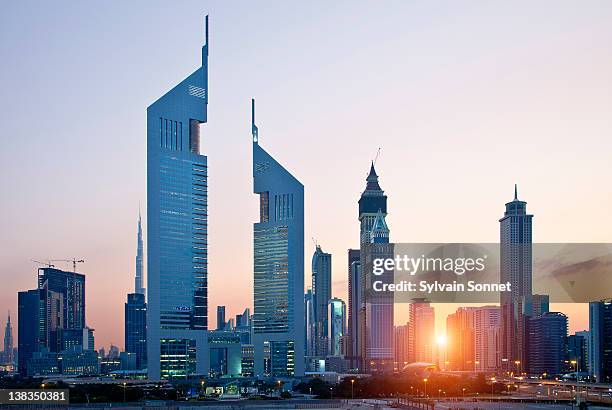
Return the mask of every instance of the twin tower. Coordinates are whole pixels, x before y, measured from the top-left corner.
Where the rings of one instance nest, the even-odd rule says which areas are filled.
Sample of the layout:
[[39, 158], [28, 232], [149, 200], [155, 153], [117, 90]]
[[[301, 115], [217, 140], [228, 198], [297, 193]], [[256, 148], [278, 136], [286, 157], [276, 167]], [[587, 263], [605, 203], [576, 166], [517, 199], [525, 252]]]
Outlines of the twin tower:
[[[207, 375], [210, 365], [211, 351], [208, 335], [208, 181], [207, 157], [200, 152], [201, 124], [207, 123], [208, 89], [208, 16], [206, 16], [205, 42], [201, 52], [201, 66], [147, 108], [147, 182], [148, 298], [147, 339], [148, 375], [151, 380], [188, 378], [192, 375]], [[259, 145], [258, 130], [254, 122], [254, 101], [252, 109], [253, 163], [254, 193], [259, 195], [259, 221], [254, 224], [254, 259], [253, 263], [254, 285], [254, 307], [252, 337], [255, 376], [290, 377], [304, 375], [304, 313], [303, 309], [304, 273], [304, 186]]]

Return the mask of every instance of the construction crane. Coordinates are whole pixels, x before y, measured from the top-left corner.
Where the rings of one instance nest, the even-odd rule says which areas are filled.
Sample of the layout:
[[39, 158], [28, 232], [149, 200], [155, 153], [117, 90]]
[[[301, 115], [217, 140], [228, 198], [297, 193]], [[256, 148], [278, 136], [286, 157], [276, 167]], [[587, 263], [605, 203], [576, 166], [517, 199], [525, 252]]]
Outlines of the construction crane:
[[76, 267], [77, 263], [82, 263], [86, 262], [82, 259], [79, 260], [75, 258], [71, 258], [73, 259], [62, 259], [50, 260], [50, 262], [61, 262], [72, 263], [73, 268], [73, 272], [77, 273], [76, 272]]
[[52, 262], [61, 262], [72, 263], [73, 268], [73, 272], [77, 273], [76, 272], [76, 267], [77, 263], [82, 263], [86, 262], [82, 259], [79, 260], [75, 258], [71, 258], [73, 259], [50, 259], [43, 262], [32, 259], [32, 262], [39, 263], [37, 264], [45, 265], [50, 268], [56, 267], [55, 266]]
[[32, 259], [31, 260], [31, 261], [41, 265], [46, 265], [50, 268], [54, 267], [56, 265], [51, 264], [52, 261], [51, 260], [43, 261], [45, 262]]

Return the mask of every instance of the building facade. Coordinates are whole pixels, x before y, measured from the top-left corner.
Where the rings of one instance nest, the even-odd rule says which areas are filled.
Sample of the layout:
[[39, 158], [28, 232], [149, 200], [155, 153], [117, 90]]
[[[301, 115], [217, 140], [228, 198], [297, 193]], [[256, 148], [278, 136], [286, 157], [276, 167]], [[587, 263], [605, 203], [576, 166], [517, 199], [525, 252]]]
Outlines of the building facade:
[[201, 373], [205, 367], [208, 355], [202, 349], [207, 343], [205, 331], [208, 327], [208, 236], [207, 157], [201, 154], [200, 125], [207, 122], [208, 84], [208, 18], [206, 18], [206, 42], [201, 51], [201, 66], [147, 108], [147, 226], [148, 264], [147, 343], [148, 375], [150, 379], [183, 379], [194, 373]]
[[435, 314], [434, 309], [430, 304], [424, 300], [416, 300], [409, 304], [409, 363], [420, 362], [434, 364], [435, 323]]
[[454, 371], [471, 371], [475, 370], [475, 325], [474, 321], [476, 308], [468, 307], [459, 307], [456, 312], [447, 316], [446, 329], [447, 338], [452, 342], [447, 345], [446, 356], [446, 360], [448, 364], [444, 369]]
[[[261, 147], [254, 118], [254, 101], [252, 101], [253, 169], [254, 193], [259, 196], [259, 221], [254, 224], [254, 306], [253, 323], [254, 371], [256, 376], [290, 377], [303, 375], [304, 371], [304, 237], [304, 186], [297, 179]], [[265, 351], [269, 351], [267, 361]]]
[[348, 249], [348, 320], [347, 327], [346, 356], [350, 369], [357, 369], [360, 365], [361, 361], [359, 357], [359, 345], [358, 341], [359, 333], [359, 312], [361, 303], [360, 298], [361, 294], [360, 278], [361, 274], [360, 249]]

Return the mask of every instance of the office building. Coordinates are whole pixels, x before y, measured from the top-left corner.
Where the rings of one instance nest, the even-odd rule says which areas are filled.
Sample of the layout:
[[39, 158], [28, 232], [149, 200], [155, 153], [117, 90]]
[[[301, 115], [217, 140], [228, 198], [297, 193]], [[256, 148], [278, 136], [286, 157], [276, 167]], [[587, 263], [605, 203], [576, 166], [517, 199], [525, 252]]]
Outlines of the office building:
[[259, 195], [259, 221], [254, 224], [254, 294], [253, 339], [255, 362], [254, 366], [256, 377], [265, 375], [265, 352], [267, 344], [269, 352], [269, 364], [268, 375], [275, 377], [303, 376], [304, 369], [304, 215], [304, 186], [267, 152], [260, 146], [258, 132], [254, 119], [255, 108], [252, 100], [253, 167], [254, 193]]
[[217, 325], [216, 330], [224, 330], [226, 325], [225, 312], [226, 307], [224, 306], [217, 306]]
[[409, 306], [409, 363], [417, 362], [434, 363], [435, 322], [435, 314], [434, 309], [427, 301], [420, 299], [415, 299]]
[[[549, 375], [554, 376], [562, 374], [567, 368], [566, 364], [567, 328], [568, 323], [566, 315], [556, 312], [550, 312], [529, 319], [529, 336], [528, 365], [527, 370], [530, 375], [537, 376]], [[522, 373], [523, 369], [519, 364], [517, 372]]]
[[510, 202], [506, 203], [504, 216], [499, 220], [500, 224], [500, 283], [511, 283], [511, 292], [501, 292], [500, 303], [502, 311], [502, 363], [506, 365], [516, 362], [525, 363], [528, 359], [525, 348], [526, 344], [526, 333], [523, 303], [524, 297], [532, 296], [532, 223], [533, 215], [528, 214], [526, 210], [526, 202], [518, 200], [517, 186], [515, 184], [514, 199]]
[[360, 249], [348, 249], [348, 315], [346, 348], [346, 357], [349, 363], [350, 369], [357, 369], [360, 365], [359, 350], [358, 346], [359, 328], [360, 292], [360, 277], [361, 273], [360, 264]]
[[85, 313], [85, 276], [79, 273], [64, 271], [50, 267], [38, 268], [38, 288], [44, 290], [47, 294], [48, 304], [53, 304], [53, 309], [59, 309], [52, 314], [58, 319], [57, 327], [65, 329], [82, 329], [86, 326]]
[[328, 310], [329, 317], [328, 320], [328, 340], [329, 340], [327, 352], [327, 356], [341, 356], [342, 354], [341, 342], [346, 333], [346, 305], [341, 299], [337, 298], [329, 299]]
[[393, 324], [394, 312], [394, 292], [372, 292], [374, 280], [389, 284], [394, 283], [393, 271], [385, 271], [381, 276], [372, 275], [372, 260], [393, 258], [394, 254], [393, 244], [389, 244], [389, 229], [386, 223], [384, 214], [379, 209], [370, 230], [371, 243], [362, 243], [361, 248], [362, 266], [369, 267], [363, 270], [362, 275], [365, 294], [360, 320], [362, 324], [362, 347], [363, 369], [369, 373], [394, 372], [394, 328]]
[[591, 343], [590, 344], [591, 354], [589, 358], [590, 371], [597, 382], [606, 383], [612, 382], [612, 299], [589, 303], [589, 330]]
[[27, 363], [30, 358], [41, 349], [40, 324], [44, 317], [42, 290], [38, 289], [33, 290], [18, 292], [18, 370], [20, 375], [24, 376], [28, 374]]
[[320, 245], [317, 245], [312, 257], [312, 290], [315, 320], [315, 347], [314, 355], [321, 356], [326, 356], [328, 353], [328, 326], [328, 321], [329, 315], [328, 310], [328, 306], [332, 293], [332, 255], [328, 253], [323, 252]]
[[446, 331], [447, 339], [451, 342], [447, 344], [446, 357], [447, 364], [444, 370], [459, 371], [473, 371], [475, 368], [475, 330], [474, 317], [476, 308], [468, 307], [461, 307], [447, 317], [446, 326]]
[[587, 352], [588, 338], [578, 332], [573, 335], [568, 336], [567, 341], [567, 358], [570, 364], [569, 369], [574, 372], [581, 373], [588, 371], [587, 361], [588, 359]]
[[308, 288], [304, 296], [305, 324], [305, 352], [306, 356], [316, 356], [316, 323], [314, 309], [314, 298], [312, 290]]
[[143, 369], [147, 368], [147, 324], [146, 320], [147, 314], [147, 306], [144, 294], [136, 292], [128, 294], [127, 301], [124, 306], [125, 312], [125, 331], [124, 335], [125, 339], [125, 351], [134, 355], [135, 365], [135, 369]]
[[395, 364], [395, 369], [401, 372], [408, 363], [409, 355], [409, 325], [407, 322], [405, 325], [401, 325], [395, 326], [394, 334]]
[[[501, 362], [501, 309], [497, 306], [485, 306], [474, 309], [474, 353], [475, 365], [474, 369], [477, 371], [494, 372], [500, 368]], [[453, 343], [451, 339], [448, 340]]]
[[166, 379], [186, 379], [190, 374], [203, 372], [207, 354], [202, 348], [206, 345], [206, 331], [208, 327], [208, 234], [207, 157], [201, 154], [201, 124], [207, 123], [208, 81], [208, 25], [206, 22], [205, 35], [206, 41], [201, 51], [201, 65], [193, 72], [147, 108], [147, 238], [148, 254], [147, 353], [148, 377], [153, 380]]

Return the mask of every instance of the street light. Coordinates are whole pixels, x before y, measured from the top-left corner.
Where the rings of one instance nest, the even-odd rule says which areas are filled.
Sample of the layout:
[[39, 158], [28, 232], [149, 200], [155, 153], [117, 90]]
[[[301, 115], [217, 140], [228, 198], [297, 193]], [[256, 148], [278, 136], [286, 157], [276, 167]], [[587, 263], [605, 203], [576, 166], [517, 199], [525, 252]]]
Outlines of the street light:
[[333, 400], [333, 387], [330, 387], [330, 399]]
[[424, 397], [427, 398], [427, 383], [428, 379], [426, 378], [423, 379], [424, 385]]
[[123, 382], [123, 402], [126, 402], [126, 389], [127, 383], [125, 382]]
[[464, 398], [466, 389], [464, 386], [462, 389], [462, 398]]
[[496, 378], [495, 377], [491, 377], [491, 394], [494, 395], [494, 385], [496, 381]]
[[355, 379], [351, 379], [351, 399], [354, 399], [354, 387]]

